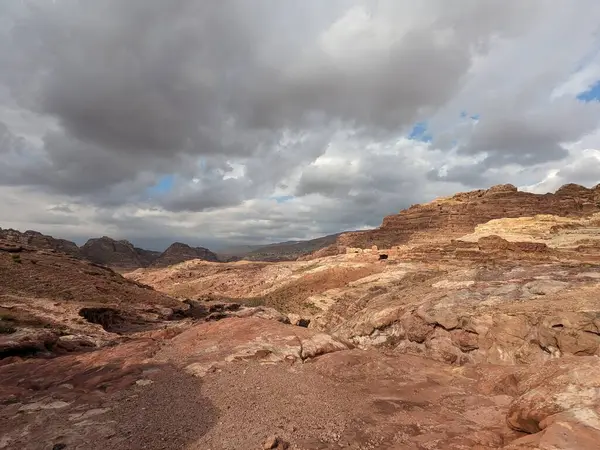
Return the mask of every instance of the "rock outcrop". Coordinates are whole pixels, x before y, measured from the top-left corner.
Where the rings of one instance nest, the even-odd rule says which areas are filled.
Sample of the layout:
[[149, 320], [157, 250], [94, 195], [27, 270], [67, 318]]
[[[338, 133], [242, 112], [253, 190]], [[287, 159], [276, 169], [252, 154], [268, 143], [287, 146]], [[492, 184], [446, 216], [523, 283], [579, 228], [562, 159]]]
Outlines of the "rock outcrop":
[[12, 229], [0, 229], [0, 240], [13, 244], [20, 245], [24, 245], [34, 247], [41, 249], [51, 250], [64, 253], [73, 256], [80, 256], [80, 251], [78, 246], [73, 242], [67, 240], [55, 238], [51, 236], [45, 235], [36, 231], [29, 230], [22, 232]]
[[208, 294], [216, 298], [233, 298], [242, 303], [258, 303], [277, 308], [306, 325], [366, 349], [380, 346], [394, 352], [421, 355], [452, 364], [534, 364], [555, 358], [572, 355], [600, 355], [599, 321], [600, 309], [596, 303], [599, 275], [595, 273], [600, 265], [600, 246], [592, 245], [600, 227], [596, 216], [564, 219], [558, 216], [540, 215], [500, 221], [519, 221], [526, 225], [513, 228], [520, 240], [510, 241], [484, 230], [499, 230], [495, 220], [480, 226], [475, 241], [472, 234], [455, 240], [399, 246], [392, 249], [349, 249], [346, 254], [313, 260], [274, 264], [240, 263], [217, 265], [195, 261], [162, 271], [137, 271], [126, 276], [176, 296], [199, 298]]
[[578, 218], [572, 217], [563, 217], [547, 214], [528, 217], [496, 219], [476, 226], [474, 233], [460, 237], [460, 240], [466, 242], [474, 242], [490, 236], [496, 236], [509, 242], [534, 243], [545, 245], [550, 248], [563, 249], [575, 249], [579, 247], [593, 246], [600, 244], [600, 213], [595, 213], [590, 216]]
[[150, 267], [157, 267], [155, 268], [166, 267], [189, 260], [198, 259], [206, 261], [217, 262], [218, 258], [216, 254], [205, 248], [201, 247], [192, 247], [186, 244], [176, 242], [170, 246], [154, 260]]
[[600, 211], [600, 185], [590, 189], [574, 184], [569, 184], [558, 189], [555, 193], [537, 194], [519, 191], [512, 185], [498, 185], [486, 190], [479, 190], [457, 194], [450, 197], [437, 199], [429, 203], [415, 205], [397, 214], [385, 217], [381, 226], [374, 230], [357, 232], [343, 233], [333, 245], [317, 252], [313, 257], [321, 257], [345, 252], [346, 247], [370, 248], [373, 244], [383, 249], [398, 245], [420, 242], [443, 241], [458, 237], [474, 232], [477, 225], [486, 223], [493, 219], [516, 218], [541, 214], [548, 214], [563, 217], [584, 217]]
[[115, 240], [104, 235], [103, 237], [90, 239], [81, 247], [81, 254], [87, 259], [93, 262], [115, 268], [128, 269], [133, 269], [141, 267], [147, 267], [158, 258], [160, 252], [150, 251], [134, 247], [128, 240]]
[[[124, 278], [112, 270], [84, 260], [51, 250], [41, 250], [37, 247], [21, 246], [17, 253], [0, 250], [0, 358], [45, 355], [92, 348], [114, 340], [118, 335], [162, 326], [162, 321], [166, 320], [180, 303], [176, 300], [151, 288]], [[4, 248], [10, 245], [7, 241], [0, 241], [0, 247]], [[111, 336], [107, 331], [116, 333]]]
[[208, 261], [218, 261], [217, 255], [206, 248], [198, 247], [194, 248], [182, 243], [175, 243], [163, 252], [148, 250], [136, 247], [127, 240], [116, 240], [106, 236], [89, 239], [83, 246], [79, 247], [73, 242], [64, 239], [60, 239], [30, 230], [23, 232], [17, 230], [0, 228], [0, 240], [11, 246], [24, 246], [63, 253], [122, 271], [129, 271], [150, 266], [157, 267], [166, 267], [170, 265], [193, 259], [200, 259]]

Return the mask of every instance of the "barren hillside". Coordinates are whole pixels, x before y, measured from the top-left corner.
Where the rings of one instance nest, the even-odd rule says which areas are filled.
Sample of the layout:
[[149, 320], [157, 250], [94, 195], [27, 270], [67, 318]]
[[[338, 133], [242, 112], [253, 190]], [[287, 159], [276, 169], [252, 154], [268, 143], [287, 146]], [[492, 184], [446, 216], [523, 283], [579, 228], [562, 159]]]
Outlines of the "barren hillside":
[[[403, 217], [425, 209], [437, 226], [408, 229], [410, 239], [385, 247], [351, 245], [337, 250], [338, 254], [305, 261], [216, 263], [194, 260], [162, 268], [138, 269], [122, 277], [109, 270], [55, 253], [5, 244], [0, 254], [3, 357], [0, 361], [0, 394], [5, 400], [0, 408], [3, 448], [220, 449], [258, 448], [321, 449], [595, 449], [600, 436], [600, 379], [597, 368], [600, 351], [600, 225], [595, 207], [585, 206], [596, 192], [568, 187], [537, 202], [555, 206], [531, 207], [531, 194], [521, 196], [508, 187], [446, 198], [399, 214]], [[512, 217], [496, 217], [480, 223], [462, 218], [437, 219], [431, 205], [459, 205], [471, 198], [486, 199], [485, 208], [496, 209], [510, 203]], [[56, 336], [31, 348], [14, 343], [31, 341], [40, 330]]]

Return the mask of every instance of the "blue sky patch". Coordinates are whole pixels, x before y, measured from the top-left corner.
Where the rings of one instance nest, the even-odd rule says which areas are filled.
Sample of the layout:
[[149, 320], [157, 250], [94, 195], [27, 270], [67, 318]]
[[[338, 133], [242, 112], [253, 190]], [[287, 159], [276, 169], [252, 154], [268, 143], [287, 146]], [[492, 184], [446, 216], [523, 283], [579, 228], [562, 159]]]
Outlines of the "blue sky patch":
[[432, 142], [432, 137], [427, 131], [427, 122], [417, 122], [413, 127], [413, 128], [408, 136], [409, 139], [422, 141], [423, 142]]
[[279, 204], [287, 202], [293, 199], [295, 197], [290, 195], [286, 195], [284, 196], [276, 196], [271, 198], [273, 199]]
[[581, 93], [577, 96], [577, 99], [584, 102], [600, 101], [600, 80], [598, 80], [585, 91]]
[[175, 178], [174, 175], [165, 175], [160, 177], [157, 183], [153, 186], [148, 189], [149, 194], [162, 194], [170, 191], [173, 187]]

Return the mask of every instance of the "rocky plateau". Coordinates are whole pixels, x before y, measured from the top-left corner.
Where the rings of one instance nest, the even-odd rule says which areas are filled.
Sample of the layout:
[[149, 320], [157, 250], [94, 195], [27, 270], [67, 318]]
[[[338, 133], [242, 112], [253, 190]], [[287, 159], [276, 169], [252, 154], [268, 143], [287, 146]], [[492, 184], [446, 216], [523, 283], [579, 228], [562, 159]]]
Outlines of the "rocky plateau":
[[553, 194], [535, 195], [504, 185], [417, 205], [387, 218], [377, 230], [339, 235], [332, 245], [298, 261], [217, 263], [205, 258], [154, 264], [122, 274], [74, 255], [48, 248], [43, 238], [0, 240], [0, 449], [257, 449], [284, 448], [301, 450], [432, 449], [597, 449], [600, 438], [600, 189], [566, 185]]

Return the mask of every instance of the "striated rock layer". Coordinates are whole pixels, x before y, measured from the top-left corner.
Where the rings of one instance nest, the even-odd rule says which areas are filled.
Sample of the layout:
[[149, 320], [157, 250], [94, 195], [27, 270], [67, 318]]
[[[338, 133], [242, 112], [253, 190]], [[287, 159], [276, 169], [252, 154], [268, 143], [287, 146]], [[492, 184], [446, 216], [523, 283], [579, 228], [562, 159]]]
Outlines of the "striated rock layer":
[[378, 229], [359, 232], [343, 233], [335, 244], [314, 254], [317, 257], [341, 253], [348, 247], [370, 248], [373, 244], [383, 248], [389, 248], [395, 245], [435, 240], [440, 241], [456, 238], [474, 231], [476, 226], [494, 219], [515, 218], [540, 214], [548, 214], [564, 217], [583, 217], [600, 211], [600, 184], [590, 189], [574, 184], [569, 184], [558, 189], [555, 193], [537, 194], [519, 191], [512, 185], [498, 185], [486, 190], [478, 190], [459, 194], [449, 197], [437, 199], [429, 203], [415, 205], [397, 214], [385, 217], [382, 224]]
[[12, 229], [0, 229], [0, 239], [8, 243], [16, 245], [23, 245], [35, 247], [41, 249], [52, 250], [62, 252], [74, 256], [80, 256], [80, 249], [75, 243], [67, 240], [55, 238], [51, 236], [45, 235], [36, 231], [29, 230], [22, 232]]

